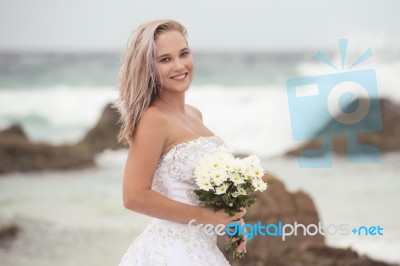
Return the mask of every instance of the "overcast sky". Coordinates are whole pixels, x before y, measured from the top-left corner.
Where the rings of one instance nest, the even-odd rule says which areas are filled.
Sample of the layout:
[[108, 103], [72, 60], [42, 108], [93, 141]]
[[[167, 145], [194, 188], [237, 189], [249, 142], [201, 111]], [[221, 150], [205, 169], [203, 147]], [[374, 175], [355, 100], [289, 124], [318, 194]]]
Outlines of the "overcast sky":
[[181, 0], [139, 0], [0, 0], [0, 51], [97, 51], [119, 51], [124, 48], [130, 32], [142, 22], [160, 18], [173, 18], [183, 23], [189, 31], [189, 41], [192, 48], [199, 50], [238, 50], [242, 51], [265, 50], [291, 50], [318, 49], [336, 46], [338, 38], [347, 38], [354, 43], [365, 42], [366, 46], [383, 46], [400, 47], [400, 0], [366, 0], [362, 1], [338, 0], [309, 0], [301, 1], [278, 0], [274, 1], [260, 0], [239, 1], [235, 0], [203, 0], [199, 1]]

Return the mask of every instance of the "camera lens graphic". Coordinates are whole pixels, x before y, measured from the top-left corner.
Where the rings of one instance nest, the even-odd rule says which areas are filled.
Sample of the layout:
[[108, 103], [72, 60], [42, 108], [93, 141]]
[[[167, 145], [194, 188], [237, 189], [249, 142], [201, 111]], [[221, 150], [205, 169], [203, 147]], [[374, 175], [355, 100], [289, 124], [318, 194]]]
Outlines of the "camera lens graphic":
[[[354, 124], [360, 122], [368, 113], [371, 104], [369, 95], [365, 88], [358, 83], [346, 81], [347, 82], [342, 82], [333, 87], [329, 93], [327, 101], [328, 105], [328, 110], [332, 118], [340, 123], [345, 124]], [[357, 105], [355, 110], [343, 110], [348, 107], [349, 107], [350, 103], [353, 107], [353, 105]], [[360, 97], [364, 100], [359, 100]], [[354, 101], [358, 102], [355, 104]]]
[[299, 166], [303, 168], [321, 168], [332, 167], [333, 160], [334, 136], [344, 136], [346, 140], [347, 161], [351, 163], [376, 163], [380, 161], [381, 154], [378, 148], [372, 145], [358, 142], [358, 134], [381, 131], [383, 127], [381, 116], [376, 73], [374, 69], [350, 70], [372, 56], [372, 52], [369, 48], [363, 53], [345, 70], [348, 39], [339, 39], [338, 43], [340, 51], [341, 67], [333, 63], [330, 59], [320, 52], [316, 53], [316, 59], [326, 65], [334, 69], [336, 73], [300, 77], [288, 79], [286, 83], [293, 139], [300, 141], [312, 141], [318, 138], [322, 144], [320, 148], [307, 148], [299, 154]]

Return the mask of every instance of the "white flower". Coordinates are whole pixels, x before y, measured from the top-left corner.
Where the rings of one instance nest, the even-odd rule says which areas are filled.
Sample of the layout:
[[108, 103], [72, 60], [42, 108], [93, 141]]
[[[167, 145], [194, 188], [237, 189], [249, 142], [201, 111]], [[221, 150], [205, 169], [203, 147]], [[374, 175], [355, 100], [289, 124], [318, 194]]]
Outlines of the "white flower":
[[250, 171], [250, 166], [245, 160], [237, 158], [234, 163], [234, 171], [238, 173], [242, 174], [246, 177], [250, 175], [249, 169]]
[[231, 154], [224, 154], [217, 158], [218, 159], [220, 163], [220, 167], [226, 170], [230, 171], [234, 169], [235, 159]]
[[254, 186], [255, 190], [256, 191], [258, 191], [263, 192], [267, 187], [267, 185], [262, 179], [258, 178], [257, 178], [252, 180], [252, 185]]
[[213, 190], [213, 187], [211, 183], [212, 182], [206, 181], [199, 180], [201, 181], [197, 182], [197, 184], [199, 187], [201, 189], [206, 191]]
[[253, 173], [252, 168], [248, 167], [244, 168], [242, 171], [242, 175], [244, 176], [244, 180], [249, 180], [254, 176]]
[[228, 189], [228, 185], [227, 183], [223, 183], [223, 184], [216, 188], [216, 190], [215, 194], [220, 195], [226, 193], [227, 189]]
[[201, 176], [197, 176], [195, 179], [196, 183], [200, 183], [209, 182], [211, 183], [211, 176], [209, 175], [199, 175]]
[[212, 182], [217, 186], [221, 185], [224, 182], [228, 179], [228, 175], [227, 175], [226, 171], [219, 169], [213, 169], [210, 174], [211, 178], [211, 182]]
[[232, 173], [229, 177], [230, 180], [237, 186], [237, 185], [245, 183], [243, 176], [238, 173]]
[[223, 168], [228, 170], [232, 168], [232, 161], [234, 161], [233, 155], [229, 154], [217, 153], [219, 154], [215, 154], [215, 156], [213, 159], [213, 165], [214, 167]]
[[226, 161], [225, 163], [224, 161], [223, 168], [227, 171], [231, 171], [233, 169], [233, 165], [231, 161]]
[[194, 172], [194, 176], [197, 178], [204, 177], [209, 177], [211, 172], [209, 168], [210, 167], [208, 167], [204, 165], [200, 165], [196, 167]]
[[242, 187], [238, 187], [238, 191], [236, 191], [240, 194], [238, 195], [247, 195], [247, 194], [246, 190]]
[[240, 195], [239, 192], [236, 191], [231, 194], [234, 198], [235, 198]]
[[256, 155], [251, 155], [247, 157], [244, 160], [253, 167], [260, 167], [261, 169], [260, 162], [260, 158]]
[[253, 177], [262, 178], [264, 175], [264, 171], [263, 169], [258, 167], [255, 167], [251, 169], [251, 174], [249, 174]]

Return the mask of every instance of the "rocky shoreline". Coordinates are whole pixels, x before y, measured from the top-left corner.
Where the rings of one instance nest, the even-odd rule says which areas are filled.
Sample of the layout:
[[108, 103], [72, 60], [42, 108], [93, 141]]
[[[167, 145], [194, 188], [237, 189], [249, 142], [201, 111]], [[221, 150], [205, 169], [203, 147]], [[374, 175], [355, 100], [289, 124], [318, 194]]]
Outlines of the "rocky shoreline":
[[[119, 117], [118, 111], [109, 104], [103, 110], [101, 117], [97, 123], [92, 129], [88, 131], [84, 138], [76, 143], [69, 145], [52, 145], [45, 143], [37, 143], [30, 141], [19, 125], [15, 125], [0, 132], [0, 171], [0, 175], [10, 172], [18, 171], [23, 172], [47, 170], [57, 170], [80, 169], [95, 166], [94, 158], [96, 154], [100, 153], [106, 149], [111, 149], [128, 148], [117, 141], [117, 136], [119, 131], [119, 127], [118, 123]], [[357, 140], [359, 144], [366, 144], [374, 146], [382, 153], [396, 152], [400, 150], [400, 106], [387, 99], [378, 99], [381, 112], [379, 117], [374, 114], [368, 123], [374, 124], [379, 118], [382, 122], [383, 127], [381, 131], [362, 133], [358, 134]], [[307, 142], [303, 143], [298, 147], [285, 152], [284, 155], [290, 157], [298, 156], [307, 150], [320, 149], [321, 145], [320, 138], [335, 135], [332, 139], [332, 151], [339, 155], [347, 155], [346, 140], [346, 136], [351, 133], [357, 134], [357, 132], [350, 132], [346, 127], [334, 126], [332, 121], [326, 124], [320, 131], [316, 133], [314, 138]], [[366, 99], [358, 99], [362, 102]]]

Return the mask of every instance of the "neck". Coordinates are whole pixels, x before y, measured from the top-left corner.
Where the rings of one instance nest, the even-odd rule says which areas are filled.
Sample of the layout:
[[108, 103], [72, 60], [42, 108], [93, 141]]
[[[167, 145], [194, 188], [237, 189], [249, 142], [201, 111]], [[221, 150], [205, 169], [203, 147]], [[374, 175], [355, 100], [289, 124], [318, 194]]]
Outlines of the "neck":
[[171, 110], [179, 112], [184, 112], [185, 110], [185, 92], [175, 92], [177, 93], [169, 92], [165, 92], [167, 93], [162, 93], [159, 98], [159, 104], [164, 106]]

